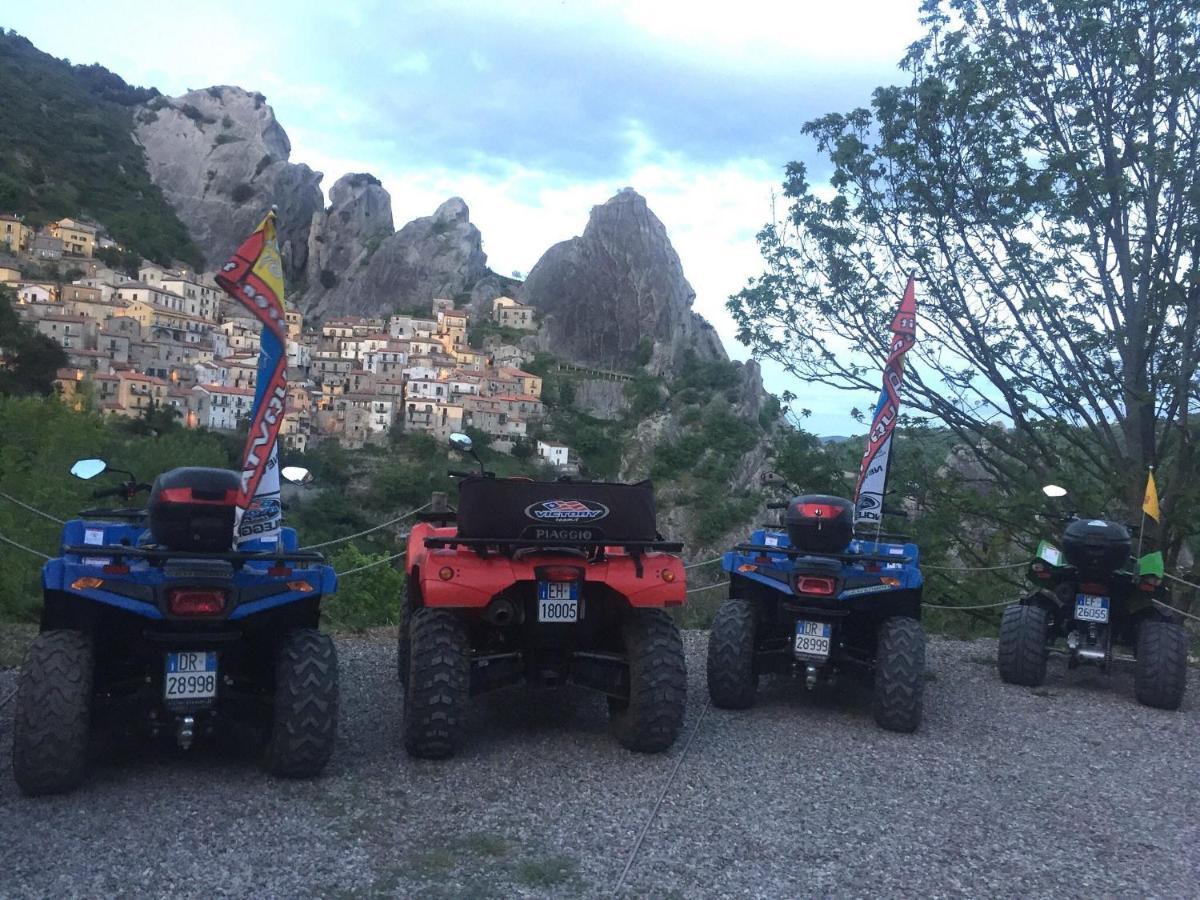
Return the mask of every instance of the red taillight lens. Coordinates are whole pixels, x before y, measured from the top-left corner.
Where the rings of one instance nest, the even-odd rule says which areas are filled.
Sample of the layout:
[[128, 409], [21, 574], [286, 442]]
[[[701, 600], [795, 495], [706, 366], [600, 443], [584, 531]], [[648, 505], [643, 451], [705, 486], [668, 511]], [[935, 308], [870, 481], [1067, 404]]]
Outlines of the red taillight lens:
[[232, 488], [223, 492], [201, 491], [189, 487], [165, 488], [159, 492], [158, 500], [164, 503], [171, 503], [211, 505], [232, 505], [236, 503], [237, 491]]
[[1082, 583], [1079, 588], [1081, 592], [1086, 594], [1106, 596], [1108, 592], [1107, 586], [1097, 583]]
[[835, 593], [835, 581], [831, 578], [808, 576], [798, 576], [796, 588], [798, 593], [828, 596]]
[[546, 566], [539, 570], [538, 577], [546, 581], [563, 582], [572, 582], [580, 579], [580, 572], [577, 568], [562, 566]]
[[278, 565], [269, 568], [267, 574], [271, 577], [289, 577], [292, 573], [292, 569], [286, 566]]
[[171, 614], [178, 616], [207, 616], [218, 615], [224, 611], [226, 600], [225, 592], [218, 590], [186, 589], [176, 589], [169, 592], [168, 607]]
[[1147, 575], [1140, 578], [1138, 586], [1141, 591], [1151, 593], [1158, 589], [1162, 582], [1159, 577], [1152, 575]]
[[835, 519], [841, 511], [840, 507], [832, 505], [820, 503], [804, 503], [799, 505], [794, 509], [798, 515], [805, 518]]
[[129, 573], [130, 569], [128, 565], [120, 564], [106, 564], [101, 570], [106, 574], [116, 574], [121, 575]]

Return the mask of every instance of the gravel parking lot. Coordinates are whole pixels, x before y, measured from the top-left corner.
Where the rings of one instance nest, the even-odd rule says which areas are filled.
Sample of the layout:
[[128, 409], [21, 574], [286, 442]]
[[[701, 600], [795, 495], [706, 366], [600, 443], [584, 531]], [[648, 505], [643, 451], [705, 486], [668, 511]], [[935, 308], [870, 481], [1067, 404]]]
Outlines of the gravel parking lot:
[[[585, 693], [512, 690], [477, 702], [465, 753], [447, 763], [413, 762], [401, 750], [393, 639], [387, 635], [340, 639], [344, 694], [340, 746], [326, 777], [310, 783], [272, 781], [242, 752], [185, 753], [139, 745], [99, 759], [85, 787], [71, 796], [21, 799], [9, 773], [12, 703], [0, 712], [0, 895], [9, 896], [514, 896], [588, 896], [612, 892], [673, 770], [679, 767], [620, 892], [624, 896], [1195, 896], [1200, 890], [1200, 781], [1197, 672], [1182, 711], [1172, 714], [1136, 705], [1129, 673], [1069, 672], [1055, 659], [1045, 689], [1003, 686], [994, 672], [995, 642], [931, 641], [925, 726], [914, 736], [877, 730], [864, 695], [847, 687], [829, 696], [808, 694], [789, 680], [771, 683], [748, 713], [705, 710], [704, 633], [689, 633], [690, 709], [684, 737], [670, 753], [648, 758], [624, 751], [609, 736], [603, 703]], [[15, 685], [15, 672], [0, 672], [0, 700]]]

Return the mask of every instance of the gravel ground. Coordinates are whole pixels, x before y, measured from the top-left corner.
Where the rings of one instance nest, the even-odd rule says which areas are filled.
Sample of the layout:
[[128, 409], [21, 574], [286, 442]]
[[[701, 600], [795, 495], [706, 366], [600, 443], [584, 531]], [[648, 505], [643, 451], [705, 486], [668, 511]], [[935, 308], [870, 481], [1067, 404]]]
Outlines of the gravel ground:
[[[631, 755], [610, 739], [603, 703], [582, 692], [507, 691], [477, 702], [465, 753], [446, 763], [412, 762], [401, 750], [394, 645], [388, 636], [339, 639], [343, 678], [342, 740], [326, 778], [306, 783], [269, 780], [245, 754], [160, 750], [143, 744], [98, 761], [84, 789], [65, 797], [22, 800], [9, 775], [12, 703], [0, 710], [0, 896], [470, 896], [591, 896], [611, 891], [671, 772], [680, 767], [622, 889], [625, 896], [1196, 896], [1200, 891], [1200, 776], [1196, 744], [1200, 686], [1195, 671], [1183, 711], [1171, 714], [1136, 705], [1129, 673], [1069, 672], [1055, 659], [1045, 689], [1003, 686], [994, 669], [995, 642], [931, 641], [925, 725], [912, 737], [876, 729], [864, 693], [850, 689], [812, 696], [790, 681], [771, 682], [750, 712], [705, 711], [704, 633], [688, 634], [691, 704], [685, 734], [670, 753], [654, 757]], [[0, 673], [0, 701], [16, 682], [12, 671]], [[704, 718], [682, 763], [684, 744]]]

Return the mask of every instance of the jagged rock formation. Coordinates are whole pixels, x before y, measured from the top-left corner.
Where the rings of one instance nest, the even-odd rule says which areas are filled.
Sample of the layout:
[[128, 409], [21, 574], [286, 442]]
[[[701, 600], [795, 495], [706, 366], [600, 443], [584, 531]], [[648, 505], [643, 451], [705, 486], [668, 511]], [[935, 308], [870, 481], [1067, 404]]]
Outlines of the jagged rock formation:
[[336, 182], [330, 192], [331, 205], [328, 209], [314, 214], [308, 236], [307, 251], [307, 285], [323, 287], [326, 283], [335, 284], [349, 272], [366, 263], [380, 244], [394, 233], [390, 196], [375, 176], [364, 174], [347, 174]]
[[235, 87], [217, 86], [173, 98], [155, 97], [134, 115], [135, 137], [145, 150], [149, 174], [202, 250], [210, 267], [222, 264], [273, 204], [278, 210], [281, 245], [289, 275], [294, 276], [305, 270], [309, 230], [313, 215], [324, 207], [320, 184], [322, 175], [303, 164], [289, 163], [291, 143], [262, 95]]
[[[345, 270], [321, 269], [315, 281], [311, 277], [301, 303], [308, 315], [351, 313], [364, 316], [386, 314], [399, 307], [425, 306], [436, 297], [469, 298], [473, 290], [489, 275], [479, 229], [469, 221], [469, 209], [462, 199], [455, 197], [442, 203], [432, 216], [418, 218], [390, 235], [377, 240], [372, 252], [372, 240], [361, 241], [370, 253]], [[360, 195], [349, 206], [360, 209], [364, 198], [376, 193], [387, 195], [381, 187]], [[331, 212], [336, 218], [340, 212], [336, 200]]]
[[691, 309], [695, 295], [661, 221], [649, 209], [644, 198], [628, 187], [603, 204], [593, 208], [583, 235], [557, 244], [546, 252], [529, 273], [520, 296], [542, 313], [545, 348], [565, 357], [601, 367], [630, 370], [644, 360], [643, 338], [654, 341], [648, 368], [657, 375], [678, 371], [685, 353], [691, 349], [702, 359], [728, 358], [713, 327]]

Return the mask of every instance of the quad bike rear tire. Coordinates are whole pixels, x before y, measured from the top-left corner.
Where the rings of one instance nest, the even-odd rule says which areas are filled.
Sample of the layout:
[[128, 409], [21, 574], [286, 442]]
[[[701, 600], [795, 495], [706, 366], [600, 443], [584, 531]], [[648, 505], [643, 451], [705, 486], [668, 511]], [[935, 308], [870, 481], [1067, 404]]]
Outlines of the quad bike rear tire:
[[714, 706], [724, 709], [748, 709], [755, 701], [759, 679], [755, 669], [755, 651], [757, 639], [757, 626], [754, 606], [750, 601], [738, 599], [726, 599], [718, 610], [709, 635], [706, 670], [708, 690]]
[[1177, 710], [1181, 704], [1187, 681], [1188, 636], [1182, 626], [1171, 622], [1152, 619], [1143, 622], [1139, 628], [1136, 652], [1135, 693], [1138, 701], [1144, 705], [1167, 710]]
[[402, 685], [406, 684], [409, 671], [411, 652], [411, 617], [413, 611], [409, 603], [409, 598], [407, 595], [401, 599], [398, 614], [397, 633], [397, 677]]
[[630, 671], [630, 695], [628, 700], [609, 699], [611, 728], [619, 744], [635, 752], [653, 753], [665, 751], [674, 743], [682, 729], [686, 707], [687, 685], [686, 663], [682, 639], [677, 625], [665, 611], [656, 609], [641, 609], [628, 612], [622, 624], [623, 643]]
[[1042, 607], [1030, 604], [1020, 604], [1007, 607], [1002, 616], [998, 646], [998, 667], [1001, 678], [1007, 683], [1031, 687], [1041, 686], [1045, 682], [1048, 656], [1046, 611]]
[[874, 679], [873, 714], [877, 725], [888, 730], [907, 733], [915, 732], [921, 723], [925, 680], [926, 637], [920, 622], [910, 617], [898, 616], [886, 619], [880, 627], [877, 646]]
[[94, 646], [90, 636], [77, 630], [51, 630], [39, 634], [33, 641], [20, 674], [13, 730], [13, 773], [19, 788], [27, 796], [61, 793], [75, 788], [82, 782], [87, 766], [94, 677]]
[[339, 698], [338, 660], [335, 645], [330, 637], [314, 629], [296, 629], [285, 636], [277, 652], [272, 731], [266, 750], [266, 767], [275, 776], [291, 778], [311, 778], [321, 773], [331, 757], [336, 739]]
[[461, 616], [450, 610], [419, 608], [410, 612], [410, 655], [403, 714], [403, 740], [406, 751], [414, 757], [430, 759], [448, 758], [459, 749], [469, 699], [471, 648], [467, 623]]

